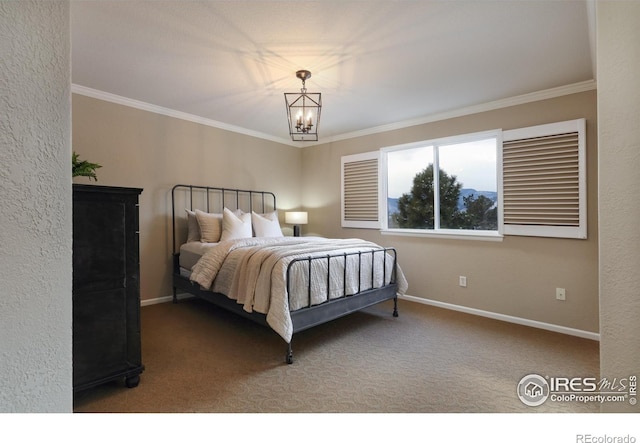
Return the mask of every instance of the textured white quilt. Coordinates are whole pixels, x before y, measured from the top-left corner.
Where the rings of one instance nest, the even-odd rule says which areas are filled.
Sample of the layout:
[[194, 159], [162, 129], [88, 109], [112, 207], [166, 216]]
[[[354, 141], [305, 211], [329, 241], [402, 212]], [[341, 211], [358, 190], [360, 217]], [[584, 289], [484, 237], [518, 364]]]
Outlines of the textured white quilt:
[[[223, 241], [209, 249], [192, 269], [191, 279], [203, 288], [224, 294], [240, 303], [247, 312], [257, 311], [266, 315], [267, 323], [289, 343], [293, 332], [290, 312], [309, 305], [309, 263], [305, 261], [294, 264], [290, 278], [290, 295], [286, 286], [288, 265], [296, 258], [321, 257], [363, 251], [378, 250], [381, 246], [359, 239], [330, 239], [314, 237], [253, 238]], [[326, 301], [328, 293], [330, 299], [344, 296], [345, 288], [348, 295], [389, 283], [393, 268], [393, 257], [379, 250], [374, 254], [350, 255], [331, 258], [329, 265], [330, 275], [327, 279], [327, 259], [312, 261], [311, 278], [311, 306]], [[396, 275], [399, 294], [405, 294], [407, 287], [407, 282], [399, 266]]]

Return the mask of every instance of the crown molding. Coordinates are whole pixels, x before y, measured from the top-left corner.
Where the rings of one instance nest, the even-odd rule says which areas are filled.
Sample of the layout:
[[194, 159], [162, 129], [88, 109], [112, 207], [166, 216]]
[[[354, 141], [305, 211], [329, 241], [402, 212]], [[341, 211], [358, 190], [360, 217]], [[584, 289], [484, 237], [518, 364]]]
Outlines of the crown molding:
[[458, 117], [559, 97], [572, 94], [595, 90], [597, 85], [595, 79], [526, 94], [467, 107], [410, 120], [374, 127], [367, 129], [325, 138], [321, 141], [315, 142], [297, 142], [209, 119], [132, 99], [78, 85], [72, 84], [71, 92], [94, 98], [138, 109], [184, 120], [278, 143], [299, 148], [321, 145], [338, 141], [381, 133]]
[[596, 80], [589, 80], [581, 82], [512, 97], [454, 110], [415, 119], [398, 122], [344, 134], [324, 139], [322, 144], [396, 130], [405, 128], [474, 114], [533, 102], [560, 97], [567, 95], [589, 91], [596, 89]]
[[167, 108], [132, 99], [98, 90], [75, 84], [72, 84], [71, 89], [72, 93], [74, 93], [109, 102], [175, 118], [224, 130], [292, 146], [299, 146], [289, 140], [252, 130], [201, 117], [191, 114]]

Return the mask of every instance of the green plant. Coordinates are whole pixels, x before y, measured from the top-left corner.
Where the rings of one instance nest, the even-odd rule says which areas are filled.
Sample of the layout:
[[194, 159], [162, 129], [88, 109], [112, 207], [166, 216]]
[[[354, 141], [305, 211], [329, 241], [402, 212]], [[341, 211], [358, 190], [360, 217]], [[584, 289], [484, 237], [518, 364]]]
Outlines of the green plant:
[[90, 180], [93, 179], [97, 181], [95, 170], [102, 167], [101, 165], [95, 163], [91, 163], [85, 160], [79, 160], [79, 155], [73, 151], [72, 156], [72, 177], [80, 176], [84, 176], [89, 177]]

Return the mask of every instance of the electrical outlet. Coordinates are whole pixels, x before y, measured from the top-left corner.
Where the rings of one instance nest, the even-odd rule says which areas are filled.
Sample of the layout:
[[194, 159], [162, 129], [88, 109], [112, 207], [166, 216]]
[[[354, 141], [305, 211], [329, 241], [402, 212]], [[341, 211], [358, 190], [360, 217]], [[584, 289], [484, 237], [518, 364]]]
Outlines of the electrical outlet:
[[467, 285], [467, 280], [466, 276], [459, 276], [459, 286], [462, 287], [466, 287]]
[[565, 289], [563, 288], [556, 288], [556, 299], [559, 300], [563, 301], [566, 300], [566, 296]]

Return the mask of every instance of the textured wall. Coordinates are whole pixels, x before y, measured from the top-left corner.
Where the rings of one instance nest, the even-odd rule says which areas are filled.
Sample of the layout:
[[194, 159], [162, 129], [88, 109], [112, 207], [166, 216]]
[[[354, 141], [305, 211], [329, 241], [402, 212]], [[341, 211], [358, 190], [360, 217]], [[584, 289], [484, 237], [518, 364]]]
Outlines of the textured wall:
[[71, 292], [72, 288], [71, 247], [70, 51], [69, 6], [68, 1], [0, 1], [0, 153], [0, 249], [0, 396], [0, 412], [69, 412], [72, 408], [72, 385]]
[[[598, 2], [597, 16], [598, 26], [597, 38], [598, 48], [598, 101], [600, 160], [599, 164], [600, 178], [599, 194], [600, 204], [600, 307], [601, 329], [601, 375], [610, 379], [640, 376], [640, 231], [637, 224], [640, 219], [640, 200], [637, 193], [640, 188], [640, 127], [637, 122], [640, 117], [640, 52], [637, 47], [640, 40], [640, 2]], [[640, 412], [640, 405], [611, 403], [603, 405], [603, 410], [611, 412], [622, 411]]]

